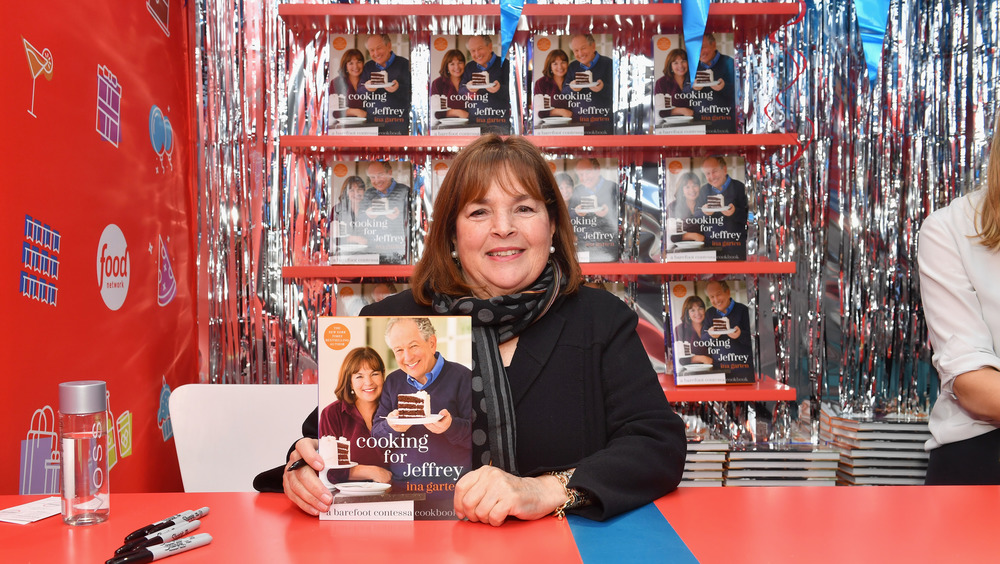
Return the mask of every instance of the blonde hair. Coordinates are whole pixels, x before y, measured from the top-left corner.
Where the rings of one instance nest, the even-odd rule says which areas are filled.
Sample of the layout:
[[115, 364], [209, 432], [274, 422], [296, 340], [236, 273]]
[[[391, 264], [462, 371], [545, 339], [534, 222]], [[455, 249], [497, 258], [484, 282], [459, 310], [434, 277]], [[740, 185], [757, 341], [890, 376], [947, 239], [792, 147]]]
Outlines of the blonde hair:
[[998, 111], [996, 117], [993, 137], [988, 161], [985, 186], [986, 194], [977, 213], [977, 233], [980, 244], [994, 251], [1000, 250], [1000, 111]]

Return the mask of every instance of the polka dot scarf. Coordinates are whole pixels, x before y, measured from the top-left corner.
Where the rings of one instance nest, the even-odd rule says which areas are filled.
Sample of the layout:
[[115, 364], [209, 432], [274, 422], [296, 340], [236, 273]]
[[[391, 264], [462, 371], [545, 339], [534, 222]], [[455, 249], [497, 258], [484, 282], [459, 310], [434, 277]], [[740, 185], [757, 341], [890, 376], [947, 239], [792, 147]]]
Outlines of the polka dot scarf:
[[564, 281], [558, 265], [550, 261], [538, 279], [527, 288], [518, 293], [484, 299], [434, 294], [432, 304], [435, 312], [444, 315], [471, 315], [473, 328], [473, 357], [472, 378], [473, 406], [472, 437], [473, 467], [492, 465], [517, 476], [516, 453], [516, 420], [510, 388], [499, 350], [499, 345], [513, 338], [544, 315], [557, 297]]

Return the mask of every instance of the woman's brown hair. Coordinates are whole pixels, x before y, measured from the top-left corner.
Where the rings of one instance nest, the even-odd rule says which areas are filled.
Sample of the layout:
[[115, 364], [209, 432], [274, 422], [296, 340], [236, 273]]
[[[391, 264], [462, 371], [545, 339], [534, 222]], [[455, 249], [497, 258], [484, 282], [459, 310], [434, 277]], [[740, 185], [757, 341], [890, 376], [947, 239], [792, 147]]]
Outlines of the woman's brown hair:
[[353, 405], [356, 397], [351, 393], [353, 389], [351, 383], [352, 376], [365, 366], [374, 372], [381, 372], [384, 380], [385, 372], [385, 366], [380, 354], [370, 347], [359, 347], [350, 351], [346, 356], [341, 367], [338, 384], [335, 390], [335, 395], [339, 400]]
[[479, 137], [457, 155], [438, 192], [433, 210], [433, 219], [426, 238], [423, 256], [416, 266], [410, 281], [414, 298], [419, 303], [429, 306], [433, 293], [460, 296], [472, 295], [472, 289], [464, 280], [459, 266], [451, 255], [459, 214], [466, 205], [483, 197], [498, 179], [505, 185], [520, 185], [527, 195], [544, 203], [549, 219], [556, 225], [552, 244], [555, 249], [550, 258], [560, 266], [567, 283], [563, 293], [574, 293], [581, 283], [581, 270], [576, 257], [575, 238], [567, 207], [563, 200], [552, 172], [538, 148], [522, 137], [512, 136], [505, 138], [491, 134]]
[[1000, 111], [998, 111], [995, 121], [994, 132], [987, 168], [985, 189], [986, 193], [981, 206], [977, 214], [977, 234], [982, 245], [993, 251], [1000, 249]]

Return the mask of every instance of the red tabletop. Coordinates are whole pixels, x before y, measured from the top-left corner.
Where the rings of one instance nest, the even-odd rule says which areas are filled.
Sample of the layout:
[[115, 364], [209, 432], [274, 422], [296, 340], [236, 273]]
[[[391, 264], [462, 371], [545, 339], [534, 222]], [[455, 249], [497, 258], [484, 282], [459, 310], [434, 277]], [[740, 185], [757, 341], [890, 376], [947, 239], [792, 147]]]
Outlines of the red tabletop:
[[875, 487], [739, 487], [682, 489], [657, 501], [657, 506], [702, 564], [743, 562], [852, 563], [945, 563], [1000, 562], [1000, 486], [879, 486]]
[[[111, 517], [106, 523], [89, 527], [66, 527], [58, 516], [28, 525], [0, 523], [0, 563], [103, 562], [132, 530], [185, 509], [212, 508], [199, 530], [213, 535], [213, 544], [171, 557], [167, 564], [206, 562], [305, 562], [338, 561], [379, 562], [409, 554], [420, 554], [420, 561], [439, 563], [582, 562], [568, 524], [550, 517], [534, 522], [510, 522], [499, 528], [465, 522], [445, 521], [393, 522], [322, 522], [297, 510], [280, 494], [228, 493], [154, 493], [146, 494], [112, 494]], [[753, 488], [684, 488], [657, 501], [656, 505], [701, 563], [766, 562], [874, 562], [980, 562], [1000, 559], [1000, 510], [1000, 487], [897, 487]], [[41, 496], [0, 496], [0, 508], [35, 500]]]

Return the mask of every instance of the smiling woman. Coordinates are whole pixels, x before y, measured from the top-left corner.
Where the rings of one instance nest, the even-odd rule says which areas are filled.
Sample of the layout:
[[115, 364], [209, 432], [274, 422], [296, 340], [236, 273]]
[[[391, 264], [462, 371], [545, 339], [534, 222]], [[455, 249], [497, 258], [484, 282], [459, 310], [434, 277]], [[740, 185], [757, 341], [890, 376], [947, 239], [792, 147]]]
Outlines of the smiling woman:
[[[545, 159], [534, 145], [522, 138], [487, 135], [473, 142], [457, 156], [437, 196], [425, 252], [411, 279], [411, 289], [365, 307], [361, 315], [388, 316], [471, 315], [473, 328], [472, 416], [472, 470], [459, 479], [454, 492], [454, 512], [467, 520], [500, 525], [508, 518], [531, 519], [571, 513], [602, 520], [647, 503], [676, 488], [682, 474], [686, 448], [683, 423], [668, 405], [636, 331], [637, 315], [608, 292], [582, 286], [568, 211]], [[302, 425], [307, 437], [297, 442], [289, 460], [305, 459], [310, 465], [283, 472], [284, 493], [303, 510], [313, 514], [328, 510], [331, 498], [315, 475], [323, 466], [311, 427], [315, 413]], [[407, 354], [401, 347], [396, 358]]]

